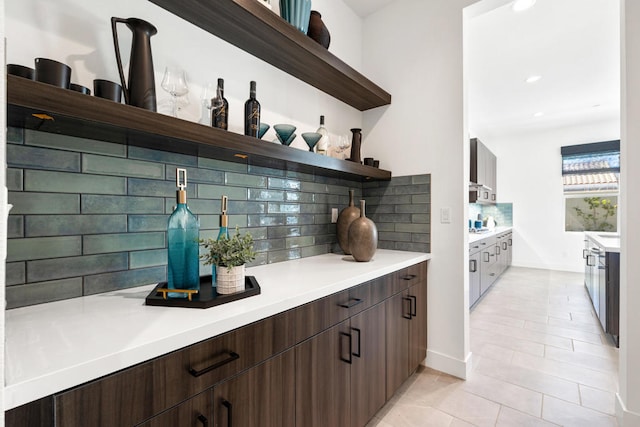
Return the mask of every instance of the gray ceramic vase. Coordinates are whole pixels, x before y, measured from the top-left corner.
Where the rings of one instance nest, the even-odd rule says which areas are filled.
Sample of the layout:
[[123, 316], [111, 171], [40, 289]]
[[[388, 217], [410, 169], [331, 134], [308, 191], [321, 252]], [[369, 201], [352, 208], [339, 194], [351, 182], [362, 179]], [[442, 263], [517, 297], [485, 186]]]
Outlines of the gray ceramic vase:
[[365, 200], [360, 200], [360, 217], [353, 221], [349, 227], [348, 238], [349, 248], [354, 259], [359, 262], [367, 262], [371, 260], [376, 252], [378, 240], [378, 233], [377, 228], [374, 222], [366, 217], [365, 208]]
[[348, 234], [351, 223], [356, 219], [360, 217], [360, 209], [354, 206], [354, 190], [349, 190], [349, 205], [340, 212], [337, 221], [337, 234], [339, 246], [345, 254], [349, 255], [352, 253], [349, 249], [349, 238]]

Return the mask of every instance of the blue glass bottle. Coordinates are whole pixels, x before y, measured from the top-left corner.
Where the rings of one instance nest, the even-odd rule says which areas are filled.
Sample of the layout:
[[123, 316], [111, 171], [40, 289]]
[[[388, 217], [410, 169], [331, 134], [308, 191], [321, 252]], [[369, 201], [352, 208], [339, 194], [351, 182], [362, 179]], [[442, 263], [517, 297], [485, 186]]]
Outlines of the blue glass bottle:
[[[179, 189], [177, 193], [177, 205], [168, 222], [167, 238], [168, 242], [168, 289], [199, 290], [199, 226], [197, 218], [189, 209], [186, 203], [186, 194], [187, 178], [186, 169], [177, 168], [176, 173], [176, 184]], [[170, 298], [187, 298], [187, 293], [167, 293]]]
[[[230, 239], [228, 228], [228, 218], [227, 214], [228, 198], [227, 196], [222, 196], [221, 205], [221, 209], [220, 226], [219, 233], [216, 240], [220, 240], [222, 238]], [[212, 285], [215, 289], [216, 285], [216, 267], [215, 263], [212, 267]]]

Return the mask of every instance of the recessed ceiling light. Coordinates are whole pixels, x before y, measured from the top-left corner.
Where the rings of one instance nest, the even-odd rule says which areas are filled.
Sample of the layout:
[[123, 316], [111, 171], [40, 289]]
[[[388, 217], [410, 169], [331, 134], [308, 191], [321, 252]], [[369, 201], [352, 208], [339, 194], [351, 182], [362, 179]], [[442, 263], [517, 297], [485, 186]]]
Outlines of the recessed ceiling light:
[[534, 117], [540, 117], [544, 115], [544, 112], [536, 112], [534, 115]]
[[526, 10], [532, 7], [536, 2], [536, 0], [515, 0], [513, 3], [512, 7], [513, 11], [518, 12]]
[[534, 83], [538, 81], [542, 78], [540, 75], [531, 75], [525, 80], [527, 84], [528, 83]]

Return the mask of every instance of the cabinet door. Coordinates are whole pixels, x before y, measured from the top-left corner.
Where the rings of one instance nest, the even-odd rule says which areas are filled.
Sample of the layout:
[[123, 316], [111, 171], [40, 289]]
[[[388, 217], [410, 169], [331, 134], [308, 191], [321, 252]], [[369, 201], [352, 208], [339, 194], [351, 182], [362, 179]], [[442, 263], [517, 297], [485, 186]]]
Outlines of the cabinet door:
[[495, 274], [494, 270], [495, 256], [495, 244], [487, 247], [481, 251], [481, 265], [482, 263], [481, 272], [481, 296], [485, 293], [494, 281]]
[[350, 425], [350, 369], [353, 359], [352, 351], [354, 343], [349, 330], [349, 321], [347, 320], [295, 346], [295, 426], [339, 427]]
[[289, 350], [217, 386], [213, 390], [214, 418], [216, 427], [272, 427], [293, 426], [295, 417], [294, 392], [295, 381], [294, 372], [294, 350]]
[[139, 427], [208, 427], [212, 419], [212, 401], [211, 390], [198, 395], [175, 407], [139, 425]]
[[481, 264], [481, 252], [477, 252], [469, 256], [469, 306], [471, 307], [480, 297]]
[[351, 318], [350, 328], [353, 341], [353, 362], [351, 366], [351, 427], [362, 427], [369, 421], [384, 404], [386, 400], [385, 381], [385, 368], [386, 364], [385, 349], [385, 336], [383, 332], [385, 328], [385, 304], [379, 304]]
[[411, 299], [409, 299], [406, 292], [402, 292], [385, 301], [386, 321], [386, 396], [389, 400], [409, 375], [409, 350], [408, 346], [409, 340], [409, 322], [411, 318]]
[[427, 282], [425, 281], [411, 287], [408, 292], [408, 297], [411, 301], [411, 319], [409, 323], [409, 364], [408, 369], [409, 373], [414, 372], [419, 365], [426, 358], [427, 342]]

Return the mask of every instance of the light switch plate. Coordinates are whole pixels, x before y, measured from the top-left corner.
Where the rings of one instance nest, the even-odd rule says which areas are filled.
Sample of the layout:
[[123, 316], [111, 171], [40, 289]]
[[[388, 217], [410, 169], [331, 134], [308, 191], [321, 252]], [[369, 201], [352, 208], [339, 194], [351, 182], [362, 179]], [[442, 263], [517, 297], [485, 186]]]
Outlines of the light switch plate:
[[444, 207], [440, 209], [440, 222], [443, 224], [449, 224], [451, 221], [451, 209], [448, 207]]
[[338, 208], [332, 208], [331, 211], [331, 221], [332, 223], [336, 223], [338, 218]]

